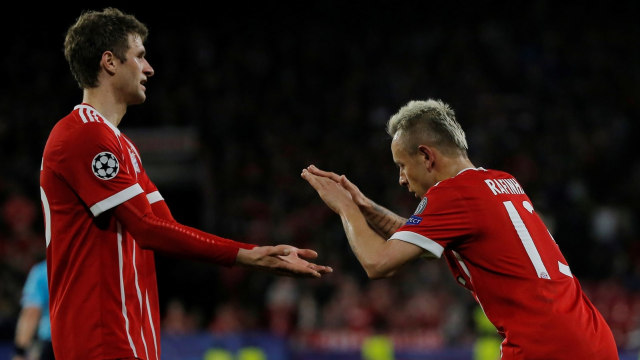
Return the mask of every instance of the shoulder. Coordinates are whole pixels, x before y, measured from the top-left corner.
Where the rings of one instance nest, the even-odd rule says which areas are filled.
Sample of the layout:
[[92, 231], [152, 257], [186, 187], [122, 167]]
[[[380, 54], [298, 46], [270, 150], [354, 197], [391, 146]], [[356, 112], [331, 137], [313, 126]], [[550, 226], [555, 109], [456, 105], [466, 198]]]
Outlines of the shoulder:
[[504, 172], [493, 170], [489, 170], [482, 168], [468, 168], [460, 172], [455, 176], [442, 181], [438, 183], [429, 189], [426, 195], [429, 198], [446, 200], [447, 206], [455, 206], [455, 203], [467, 208], [469, 201], [474, 201], [484, 199], [488, 194], [490, 184], [486, 183], [493, 181], [492, 179], [501, 179], [511, 176]]
[[461, 171], [456, 175], [450, 178], [440, 181], [430, 188], [428, 193], [431, 192], [441, 192], [456, 191], [458, 188], [467, 186], [481, 179], [486, 177], [493, 170], [487, 170], [483, 168], [468, 168]]
[[99, 138], [110, 137], [116, 138], [120, 133], [118, 129], [106, 120], [94, 109], [86, 105], [77, 105], [72, 111], [56, 123], [50, 134], [50, 141], [60, 145], [88, 141], [95, 141], [97, 136]]
[[473, 168], [465, 169], [453, 177], [442, 181], [435, 185], [432, 189], [449, 189], [473, 187], [483, 183], [488, 179], [504, 179], [513, 178], [513, 176], [507, 172], [479, 167], [477, 168]]
[[104, 147], [113, 148], [119, 143], [120, 131], [113, 125], [92, 108], [85, 105], [78, 105], [70, 114], [61, 120], [52, 133], [50, 140], [54, 149], [63, 150], [63, 154], [69, 154], [69, 151], [74, 152]]
[[46, 278], [47, 276], [47, 268], [46, 261], [42, 261], [32, 266], [28, 274], [28, 279], [32, 281], [37, 281], [36, 279], [42, 278], [42, 277]]
[[44, 276], [46, 279], [47, 273], [47, 265], [46, 260], [44, 260], [34, 265], [32, 271], [40, 276]]

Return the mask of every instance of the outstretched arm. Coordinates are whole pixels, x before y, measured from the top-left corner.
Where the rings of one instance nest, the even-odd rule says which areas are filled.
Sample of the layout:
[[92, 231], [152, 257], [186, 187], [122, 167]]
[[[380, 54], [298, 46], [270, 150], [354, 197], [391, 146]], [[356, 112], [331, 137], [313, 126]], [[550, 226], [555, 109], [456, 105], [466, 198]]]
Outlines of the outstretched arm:
[[34, 340], [42, 312], [41, 308], [33, 306], [27, 306], [22, 308], [16, 325], [15, 336], [15, 342], [16, 354], [14, 354], [13, 360], [22, 360], [27, 359], [27, 351]]
[[354, 201], [350, 192], [339, 183], [329, 177], [315, 175], [307, 169], [303, 169], [301, 176], [316, 190], [323, 201], [335, 212], [340, 216], [350, 246], [357, 258], [370, 278], [379, 278], [391, 276], [405, 264], [409, 261], [421, 255], [424, 251], [417, 246], [403, 241], [395, 240], [386, 240], [370, 227], [363, 213]]
[[302, 258], [314, 259], [317, 255], [314, 250], [300, 249], [288, 245], [268, 246], [258, 247], [254, 245], [235, 241], [204, 232], [169, 219], [156, 216], [143, 193], [115, 207], [114, 215], [123, 226], [136, 240], [141, 247], [170, 254], [213, 262], [228, 266], [238, 264], [283, 275], [309, 277], [318, 277], [333, 270], [329, 267], [313, 264]]
[[332, 272], [332, 268], [326, 266], [318, 265], [304, 260], [317, 258], [317, 253], [309, 249], [301, 249], [288, 245], [277, 245], [275, 246], [264, 246], [256, 247], [250, 250], [244, 249], [239, 249], [235, 263], [280, 275], [288, 276], [321, 277], [321, 275]]
[[337, 175], [336, 173], [319, 170], [316, 166], [312, 165], [306, 169], [311, 173], [317, 176], [326, 177], [338, 183], [349, 192], [354, 203], [356, 203], [369, 224], [378, 234], [387, 239], [399, 228], [406, 223], [407, 219], [400, 216], [370, 199], [363, 194], [356, 185], [349, 181], [345, 175]]

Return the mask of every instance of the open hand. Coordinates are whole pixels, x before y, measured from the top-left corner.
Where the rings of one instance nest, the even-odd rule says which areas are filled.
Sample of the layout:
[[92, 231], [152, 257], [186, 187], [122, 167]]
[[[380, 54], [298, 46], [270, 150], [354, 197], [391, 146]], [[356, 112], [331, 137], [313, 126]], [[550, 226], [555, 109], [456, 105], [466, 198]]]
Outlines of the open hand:
[[330, 266], [319, 265], [310, 262], [304, 259], [315, 259], [318, 255], [314, 250], [308, 249], [301, 249], [288, 245], [278, 245], [274, 246], [260, 246], [249, 250], [245, 249], [240, 249], [237, 256], [236, 262], [243, 265], [274, 273], [278, 275], [297, 277], [312, 277], [319, 278], [324, 274], [330, 273], [334, 270]]

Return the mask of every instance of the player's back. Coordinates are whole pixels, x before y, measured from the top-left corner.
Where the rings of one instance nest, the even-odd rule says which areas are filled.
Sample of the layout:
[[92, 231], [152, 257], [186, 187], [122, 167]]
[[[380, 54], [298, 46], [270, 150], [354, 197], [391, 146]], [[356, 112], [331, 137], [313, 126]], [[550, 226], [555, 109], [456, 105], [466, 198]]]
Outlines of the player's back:
[[617, 351], [610, 330], [601, 315], [585, 295], [558, 246], [519, 183], [509, 174], [498, 171], [479, 169], [464, 172], [439, 184], [432, 190], [456, 192], [457, 200], [466, 208], [471, 225], [469, 234], [451, 243], [445, 254], [454, 273], [466, 274], [469, 288], [482, 306], [487, 316], [506, 339], [502, 347], [503, 359], [617, 359]]

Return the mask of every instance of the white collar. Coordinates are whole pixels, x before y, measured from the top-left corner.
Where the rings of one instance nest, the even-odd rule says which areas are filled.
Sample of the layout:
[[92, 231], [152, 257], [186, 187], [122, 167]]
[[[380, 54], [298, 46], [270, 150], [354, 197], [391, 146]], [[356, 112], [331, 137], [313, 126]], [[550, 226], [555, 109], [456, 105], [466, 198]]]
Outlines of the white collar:
[[456, 174], [456, 176], [468, 170], [485, 171], [487, 170], [481, 167], [476, 168], [472, 167], [468, 167], [463, 169]]
[[[475, 168], [471, 167], [467, 167], [469, 168], [465, 168], [458, 172], [454, 177], [455, 177], [466, 171], [470, 170], [479, 171], [488, 171], [482, 167]], [[434, 187], [438, 185], [441, 181], [440, 181], [433, 185]]]
[[90, 105], [86, 104], [79, 104], [81, 105], [76, 105], [73, 110], [80, 109], [85, 109], [90, 110], [94, 112], [98, 115], [104, 120], [103, 122], [110, 127], [115, 134], [119, 136], [120, 134], [120, 130], [114, 125], [104, 116], [96, 109]]

